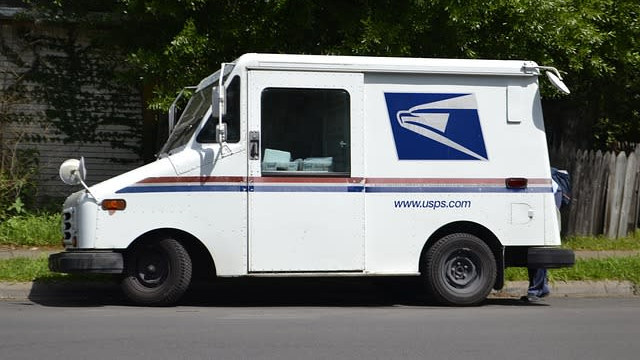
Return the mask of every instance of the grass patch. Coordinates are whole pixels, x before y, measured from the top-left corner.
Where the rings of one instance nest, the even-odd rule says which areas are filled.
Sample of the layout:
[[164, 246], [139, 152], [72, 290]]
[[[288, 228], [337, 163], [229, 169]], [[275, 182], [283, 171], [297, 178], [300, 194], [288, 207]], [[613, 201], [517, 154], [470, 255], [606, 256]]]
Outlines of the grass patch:
[[0, 280], [12, 282], [29, 282], [39, 278], [44, 277], [51, 273], [48, 268], [47, 259], [45, 258], [38, 259], [22, 258], [12, 258], [14, 259], [0, 260]]
[[[578, 259], [573, 268], [552, 269], [548, 271], [549, 282], [560, 281], [603, 280], [609, 280], [630, 281], [638, 286], [640, 274], [640, 259], [636, 256], [627, 256], [625, 257], [614, 257], [598, 259]], [[527, 268], [507, 268], [505, 276], [507, 281], [528, 281]]]
[[100, 280], [104, 281], [113, 280], [113, 275], [93, 274], [62, 274], [49, 271], [48, 266], [48, 261], [47, 257], [37, 258], [26, 258], [22, 257], [12, 259], [0, 260], [0, 282], [24, 282], [41, 281], [46, 282], [74, 280], [96, 281]]
[[630, 233], [627, 237], [616, 239], [610, 239], [603, 236], [596, 236], [582, 237], [574, 236], [563, 239], [562, 244], [563, 247], [575, 250], [591, 250], [595, 251], [610, 250], [640, 250], [640, 241], [639, 228], [634, 232]]
[[0, 223], [0, 244], [4, 245], [19, 246], [60, 246], [62, 237], [60, 229], [61, 222], [59, 214], [30, 214], [12, 217]]

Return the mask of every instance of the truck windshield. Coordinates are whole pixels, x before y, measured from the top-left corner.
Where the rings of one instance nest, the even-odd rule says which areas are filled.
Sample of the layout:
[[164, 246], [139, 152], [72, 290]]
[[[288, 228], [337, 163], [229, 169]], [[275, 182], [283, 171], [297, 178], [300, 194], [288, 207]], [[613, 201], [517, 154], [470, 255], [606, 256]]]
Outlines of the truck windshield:
[[[160, 152], [161, 156], [171, 154], [171, 151], [183, 146], [191, 139], [199, 124], [211, 105], [213, 87], [213, 83], [208, 86], [196, 92], [189, 101], [170, 136]], [[218, 109], [214, 109], [214, 113], [218, 113]]]
[[[161, 158], [162, 157], [172, 154], [172, 151], [184, 146], [192, 137], [198, 126], [212, 104], [212, 92], [215, 91], [214, 96], [218, 99], [218, 83], [221, 72], [220, 70], [202, 80], [198, 86], [196, 91], [189, 101], [167, 141], [159, 153]], [[223, 80], [224, 82], [234, 68], [234, 64], [232, 63], [224, 68]], [[212, 117], [218, 117], [218, 107], [214, 106], [212, 112]]]

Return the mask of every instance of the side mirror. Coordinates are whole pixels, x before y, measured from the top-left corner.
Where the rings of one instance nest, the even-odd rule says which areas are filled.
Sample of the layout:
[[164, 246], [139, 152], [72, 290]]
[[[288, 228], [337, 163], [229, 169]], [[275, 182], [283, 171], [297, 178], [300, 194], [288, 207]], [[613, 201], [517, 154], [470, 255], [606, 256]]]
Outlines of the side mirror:
[[69, 159], [62, 163], [59, 170], [59, 175], [61, 179], [65, 184], [72, 185], [77, 185], [83, 183], [86, 177], [86, 168], [84, 163], [84, 159], [82, 156], [80, 160], [74, 159]]
[[545, 72], [549, 80], [556, 89], [566, 94], [570, 94], [570, 90], [569, 89], [564, 83], [561, 79], [560, 76], [549, 70]]
[[530, 62], [526, 62], [523, 66], [522, 70], [526, 73], [532, 74], [534, 71], [536, 75], [540, 75], [540, 70], [544, 70], [547, 77], [550, 82], [556, 89], [565, 94], [570, 94], [570, 90], [564, 83], [561, 76], [559, 71], [555, 67], [547, 66], [539, 66]]
[[61, 179], [65, 184], [72, 185], [76, 185], [81, 184], [90, 195], [99, 203], [99, 199], [94, 195], [84, 181], [86, 177], [86, 169], [85, 164], [84, 157], [81, 157], [80, 160], [75, 159], [71, 159], [64, 161], [60, 167], [59, 171], [59, 175]]

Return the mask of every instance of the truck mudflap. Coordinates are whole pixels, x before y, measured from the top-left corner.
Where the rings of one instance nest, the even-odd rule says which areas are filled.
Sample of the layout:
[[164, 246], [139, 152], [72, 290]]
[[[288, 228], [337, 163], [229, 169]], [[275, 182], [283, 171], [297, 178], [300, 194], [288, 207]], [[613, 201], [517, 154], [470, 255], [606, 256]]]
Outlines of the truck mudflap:
[[573, 251], [569, 249], [546, 247], [529, 247], [527, 255], [527, 263], [529, 268], [544, 268], [548, 269], [553, 268], [561, 268], [572, 267], [575, 263], [575, 255]]
[[77, 251], [67, 251], [50, 255], [48, 263], [49, 268], [52, 272], [69, 273], [95, 273], [118, 274], [122, 273], [124, 268], [123, 254], [113, 251], [93, 251], [79, 250]]

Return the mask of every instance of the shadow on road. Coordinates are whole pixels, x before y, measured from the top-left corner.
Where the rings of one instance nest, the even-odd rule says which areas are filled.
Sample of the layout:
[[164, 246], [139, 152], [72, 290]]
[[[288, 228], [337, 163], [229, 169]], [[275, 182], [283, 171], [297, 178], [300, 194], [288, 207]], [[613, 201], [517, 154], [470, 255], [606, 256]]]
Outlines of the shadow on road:
[[[218, 279], [206, 282], [194, 282], [178, 304], [179, 306], [244, 307], [308, 307], [312, 306], [327, 307], [387, 307], [391, 306], [442, 307], [421, 290], [421, 280], [416, 277], [378, 277], [376, 278], [246, 278]], [[32, 302], [51, 307], [95, 307], [115, 305], [131, 306], [120, 290], [118, 283], [114, 280], [97, 282], [35, 282], [29, 296]], [[483, 305], [521, 306], [530, 305], [522, 302], [517, 298], [499, 298], [491, 297]], [[535, 306], [546, 305], [542, 303]]]

